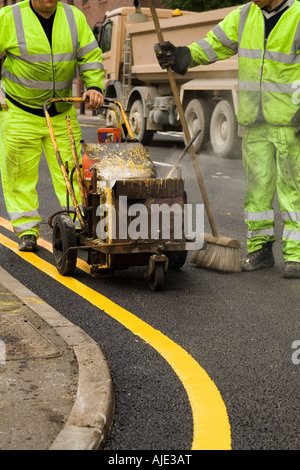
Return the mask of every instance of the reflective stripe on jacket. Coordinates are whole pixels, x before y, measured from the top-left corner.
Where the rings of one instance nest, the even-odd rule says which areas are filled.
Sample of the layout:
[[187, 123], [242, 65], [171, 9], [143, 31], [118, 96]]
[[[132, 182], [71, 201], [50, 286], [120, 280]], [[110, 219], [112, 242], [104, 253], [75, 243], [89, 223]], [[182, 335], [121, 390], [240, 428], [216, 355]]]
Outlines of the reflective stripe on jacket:
[[0, 54], [4, 52], [6, 57], [2, 67], [2, 85], [6, 92], [21, 104], [35, 108], [41, 108], [46, 100], [55, 97], [65, 97], [72, 96], [72, 86], [76, 64], [77, 64], [80, 75], [87, 88], [94, 86], [103, 89], [103, 75], [102, 54], [82, 12], [78, 9], [70, 5], [58, 2], [54, 20], [52, 36], [52, 49], [39, 20], [29, 5], [29, 0], [25, 0], [14, 5], [5, 7], [0, 10]]
[[255, 122], [260, 113], [260, 105], [264, 117], [267, 122], [274, 125], [291, 125], [291, 119], [299, 107], [300, 89], [300, 2], [293, 0], [289, 1], [290, 6], [283, 14], [265, 41], [264, 17], [261, 9], [252, 2], [246, 4], [236, 9], [208, 33], [207, 37], [189, 46], [192, 54], [192, 66], [213, 63], [218, 60], [226, 59], [238, 53], [239, 76], [239, 95], [238, 122], [243, 125], [249, 125]]

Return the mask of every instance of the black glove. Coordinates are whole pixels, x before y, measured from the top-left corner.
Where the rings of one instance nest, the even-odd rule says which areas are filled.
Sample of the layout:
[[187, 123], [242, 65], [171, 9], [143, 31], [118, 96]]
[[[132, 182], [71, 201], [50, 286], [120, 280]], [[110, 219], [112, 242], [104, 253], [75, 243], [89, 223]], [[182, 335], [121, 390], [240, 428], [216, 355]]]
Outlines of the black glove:
[[171, 67], [175, 65], [177, 61], [177, 48], [173, 44], [168, 41], [160, 44], [155, 44], [154, 49], [158, 62], [162, 69], [165, 69], [170, 66]]
[[177, 47], [168, 41], [160, 44], [155, 44], [154, 49], [158, 62], [162, 69], [166, 69], [168, 67], [172, 67], [173, 71], [179, 74], [184, 75], [191, 64], [192, 60], [191, 57], [191, 53], [189, 48], [185, 46], [181, 47]]

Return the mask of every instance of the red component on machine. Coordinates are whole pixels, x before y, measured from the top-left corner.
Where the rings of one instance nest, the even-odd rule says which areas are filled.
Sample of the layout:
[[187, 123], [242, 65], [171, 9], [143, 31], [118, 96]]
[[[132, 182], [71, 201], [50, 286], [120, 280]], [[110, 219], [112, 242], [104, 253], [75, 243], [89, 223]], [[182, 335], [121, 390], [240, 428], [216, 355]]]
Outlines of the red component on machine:
[[121, 143], [121, 129], [119, 128], [98, 128], [98, 143], [112, 142]]
[[[121, 128], [98, 128], [98, 143], [108, 143], [112, 142], [117, 143], [121, 143]], [[99, 161], [99, 159], [89, 159], [85, 153], [82, 158], [83, 180], [92, 180], [92, 172], [90, 169], [94, 163]]]

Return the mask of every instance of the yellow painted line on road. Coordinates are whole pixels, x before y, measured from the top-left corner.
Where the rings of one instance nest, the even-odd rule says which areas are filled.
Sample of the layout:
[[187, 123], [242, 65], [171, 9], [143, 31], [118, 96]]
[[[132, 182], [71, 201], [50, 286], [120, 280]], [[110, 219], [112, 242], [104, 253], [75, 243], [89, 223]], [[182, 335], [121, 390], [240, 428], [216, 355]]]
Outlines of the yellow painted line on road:
[[229, 421], [225, 405], [216, 386], [202, 367], [182, 348], [166, 336], [114, 302], [71, 277], [61, 276], [53, 265], [43, 260], [33, 253], [19, 252], [17, 243], [0, 234], [0, 243], [7, 247], [19, 256], [52, 278], [106, 313], [154, 348], [170, 365], [181, 381], [187, 393], [193, 416], [193, 440], [191, 450], [231, 450], [231, 434]]
[[[89, 274], [90, 274], [90, 267], [85, 261], [80, 259], [81, 258], [77, 258], [77, 267], [83, 271]], [[51, 243], [41, 238], [39, 238], [37, 242], [39, 246], [43, 247], [44, 248], [51, 252], [53, 252], [53, 248]], [[0, 225], [9, 230], [13, 232], [12, 226], [10, 222], [6, 219], [0, 217]]]

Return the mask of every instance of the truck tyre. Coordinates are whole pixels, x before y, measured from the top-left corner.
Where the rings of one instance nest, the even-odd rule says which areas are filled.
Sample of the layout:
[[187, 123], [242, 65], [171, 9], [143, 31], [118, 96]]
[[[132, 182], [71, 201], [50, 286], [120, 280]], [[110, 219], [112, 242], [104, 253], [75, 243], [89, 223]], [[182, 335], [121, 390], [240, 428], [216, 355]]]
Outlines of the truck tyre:
[[207, 102], [203, 100], [196, 99], [192, 99], [188, 104], [185, 110], [185, 117], [191, 138], [200, 128], [201, 130], [200, 134], [194, 142], [193, 146], [196, 153], [200, 151], [209, 141], [210, 129], [210, 122], [212, 111], [212, 106]]
[[221, 100], [216, 106], [212, 114], [210, 126], [210, 135], [212, 148], [217, 157], [232, 159], [237, 158], [241, 158], [241, 140], [238, 136], [238, 126], [235, 114], [232, 106], [228, 100]]
[[136, 100], [132, 105], [129, 112], [129, 122], [133, 132], [135, 138], [144, 145], [150, 144], [154, 134], [154, 131], [146, 130], [146, 119], [143, 112], [143, 104], [141, 100]]
[[[106, 110], [105, 123], [107, 128], [119, 128], [119, 124], [117, 120], [116, 115], [114, 111], [110, 109], [108, 109]], [[127, 129], [125, 124], [120, 121], [122, 126], [121, 132], [123, 130], [125, 138], [127, 135]], [[111, 98], [117, 101], [119, 99], [116, 97]]]
[[111, 127], [118, 127], [118, 124], [114, 111], [108, 109], [106, 112], [106, 127], [110, 128]]

